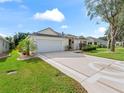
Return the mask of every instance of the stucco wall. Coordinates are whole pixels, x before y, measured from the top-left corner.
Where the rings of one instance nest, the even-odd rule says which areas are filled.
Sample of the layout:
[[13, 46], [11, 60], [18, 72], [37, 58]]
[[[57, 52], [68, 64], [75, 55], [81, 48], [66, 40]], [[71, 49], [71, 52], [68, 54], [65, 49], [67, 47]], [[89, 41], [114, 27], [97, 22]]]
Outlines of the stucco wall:
[[2, 53], [3, 49], [2, 43], [4, 42], [1, 40], [0, 41], [0, 53]]
[[79, 47], [80, 43], [85, 44], [83, 43], [87, 43], [86, 40], [82, 39], [74, 39], [74, 48], [75, 50], [80, 49], [80, 45]]
[[9, 49], [9, 43], [6, 41], [2, 39], [0, 39], [0, 53], [7, 52]]
[[80, 40], [79, 39], [75, 39], [74, 42], [74, 47], [75, 51], [77, 49], [79, 49]]

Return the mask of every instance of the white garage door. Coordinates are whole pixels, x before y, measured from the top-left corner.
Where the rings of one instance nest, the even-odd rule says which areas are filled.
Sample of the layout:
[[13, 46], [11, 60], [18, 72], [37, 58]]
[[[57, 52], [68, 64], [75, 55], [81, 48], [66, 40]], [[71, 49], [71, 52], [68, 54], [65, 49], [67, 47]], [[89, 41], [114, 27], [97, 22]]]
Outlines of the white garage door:
[[62, 40], [48, 40], [44, 39], [40, 39], [38, 40], [37, 41], [37, 48], [38, 52], [46, 52], [59, 51], [63, 51], [62, 42]]

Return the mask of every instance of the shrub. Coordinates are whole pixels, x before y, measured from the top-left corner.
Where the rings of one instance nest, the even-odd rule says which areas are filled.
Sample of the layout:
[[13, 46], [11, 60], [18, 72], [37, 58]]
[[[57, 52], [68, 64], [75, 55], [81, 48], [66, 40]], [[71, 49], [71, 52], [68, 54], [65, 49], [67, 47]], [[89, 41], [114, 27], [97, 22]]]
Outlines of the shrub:
[[107, 46], [105, 45], [101, 45], [103, 44], [99, 45], [98, 44], [98, 48], [107, 48]]
[[36, 49], [36, 45], [30, 40], [27, 38], [25, 39], [20, 42], [19, 43], [19, 44], [17, 48], [19, 51], [20, 52], [24, 55], [28, 55], [29, 56], [31, 51], [34, 51]]
[[97, 47], [93, 45], [88, 45], [84, 47], [83, 46], [82, 51], [89, 51], [96, 50]]

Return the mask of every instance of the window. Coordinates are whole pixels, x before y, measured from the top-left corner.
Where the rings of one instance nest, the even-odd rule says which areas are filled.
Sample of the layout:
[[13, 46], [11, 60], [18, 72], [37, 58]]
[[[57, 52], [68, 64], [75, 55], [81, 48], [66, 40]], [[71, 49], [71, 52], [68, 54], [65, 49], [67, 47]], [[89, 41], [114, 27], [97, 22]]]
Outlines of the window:
[[92, 45], [92, 42], [88, 42], [88, 45]]
[[94, 42], [94, 45], [97, 45], [97, 42]]

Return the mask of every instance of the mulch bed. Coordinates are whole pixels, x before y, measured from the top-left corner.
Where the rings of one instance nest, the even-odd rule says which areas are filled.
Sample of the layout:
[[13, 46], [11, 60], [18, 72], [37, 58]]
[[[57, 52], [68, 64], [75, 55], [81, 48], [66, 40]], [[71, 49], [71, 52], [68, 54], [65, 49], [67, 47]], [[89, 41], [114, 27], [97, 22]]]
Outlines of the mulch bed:
[[35, 54], [29, 55], [31, 56], [24, 55], [20, 53], [20, 58], [19, 56], [18, 60], [27, 60], [35, 57]]

